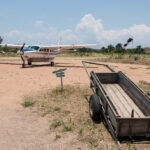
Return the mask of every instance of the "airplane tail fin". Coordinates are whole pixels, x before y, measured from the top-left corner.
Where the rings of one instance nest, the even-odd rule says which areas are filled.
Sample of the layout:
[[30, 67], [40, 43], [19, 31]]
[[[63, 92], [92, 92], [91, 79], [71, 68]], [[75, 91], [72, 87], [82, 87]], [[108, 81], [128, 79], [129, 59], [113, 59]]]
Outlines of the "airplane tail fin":
[[59, 37], [58, 44], [59, 45], [63, 44], [62, 43], [62, 37]]

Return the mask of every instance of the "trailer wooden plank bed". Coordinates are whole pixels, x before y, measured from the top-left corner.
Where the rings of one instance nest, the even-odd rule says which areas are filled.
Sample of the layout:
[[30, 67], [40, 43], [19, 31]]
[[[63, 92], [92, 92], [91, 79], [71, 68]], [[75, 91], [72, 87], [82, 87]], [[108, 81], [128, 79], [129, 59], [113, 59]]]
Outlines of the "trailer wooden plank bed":
[[[107, 65], [83, 61], [83, 65], [88, 75], [91, 82], [91, 88], [95, 94], [91, 95], [89, 104], [90, 108], [90, 113], [91, 117], [95, 120], [99, 118], [99, 114], [103, 117], [108, 128], [113, 137], [117, 142], [119, 138], [126, 137], [133, 137], [146, 136], [150, 136], [150, 99], [146, 93], [145, 93], [135, 84], [122, 72], [116, 72]], [[99, 73], [92, 71], [89, 74], [86, 67], [86, 63], [98, 65], [102, 65], [108, 68], [111, 72], [109, 73]]]
[[122, 117], [131, 117], [132, 110], [134, 110], [134, 117], [137, 118], [144, 117], [144, 114], [143, 113], [132, 100], [124, 91], [119, 85], [120, 84], [102, 84], [107, 94], [108, 95], [109, 95], [112, 102], [118, 111], [119, 115]]

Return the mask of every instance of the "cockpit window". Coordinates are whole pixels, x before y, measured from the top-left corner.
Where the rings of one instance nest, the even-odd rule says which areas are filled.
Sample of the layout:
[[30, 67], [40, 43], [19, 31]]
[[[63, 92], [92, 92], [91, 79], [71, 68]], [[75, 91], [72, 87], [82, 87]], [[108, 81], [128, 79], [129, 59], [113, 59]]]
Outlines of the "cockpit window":
[[40, 49], [39, 46], [28, 46], [28, 48], [35, 50], [39, 50]]

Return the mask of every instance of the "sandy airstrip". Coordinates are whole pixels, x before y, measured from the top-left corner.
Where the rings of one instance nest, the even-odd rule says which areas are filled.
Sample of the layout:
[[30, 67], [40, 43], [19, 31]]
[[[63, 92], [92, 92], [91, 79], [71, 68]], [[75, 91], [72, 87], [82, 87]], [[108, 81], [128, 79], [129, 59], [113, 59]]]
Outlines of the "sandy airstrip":
[[[90, 149], [89, 145], [79, 143], [73, 146], [71, 143], [75, 137], [69, 135], [65, 138], [54, 142], [54, 137], [53, 133], [50, 133], [48, 124], [49, 124], [48, 120], [29, 110], [24, 108], [21, 104], [25, 95], [35, 95], [43, 90], [51, 89], [59, 85], [60, 81], [52, 72], [55, 70], [62, 68], [67, 68], [66, 72], [66, 76], [64, 79], [64, 84], [83, 84], [89, 86], [89, 80], [87, 75], [84, 70], [81, 61], [84, 59], [80, 58], [59, 58], [59, 57], [55, 59], [56, 67], [51, 67], [48, 65], [41, 63], [36, 63], [32, 67], [28, 67], [24, 69], [21, 68], [21, 63], [20, 58], [0, 58], [0, 150], [38, 150], [61, 149]], [[107, 63], [116, 71], [123, 71], [131, 79], [137, 84], [141, 79], [150, 83], [150, 69], [147, 69], [148, 66], [143, 65]], [[105, 71], [105, 68], [98, 68], [94, 66], [90, 66], [89, 70]]]

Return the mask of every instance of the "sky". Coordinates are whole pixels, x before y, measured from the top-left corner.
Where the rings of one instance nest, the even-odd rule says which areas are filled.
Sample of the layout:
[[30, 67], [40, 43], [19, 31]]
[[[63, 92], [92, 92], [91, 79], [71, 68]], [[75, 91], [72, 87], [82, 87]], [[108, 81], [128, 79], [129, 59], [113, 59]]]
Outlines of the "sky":
[[29, 45], [54, 45], [58, 44], [58, 40], [62, 44], [84, 44], [86, 43], [91, 44], [91, 43], [100, 45], [98, 47], [106, 46], [110, 44], [114, 45], [118, 43], [124, 44], [130, 36], [134, 40], [131, 47], [135, 47], [138, 45], [142, 45], [142, 47], [150, 46], [150, 21], [149, 17], [150, 13], [150, 0], [12, 0], [0, 0], [0, 34], [4, 39], [3, 43], [10, 44], [20, 44], [25, 43]]

